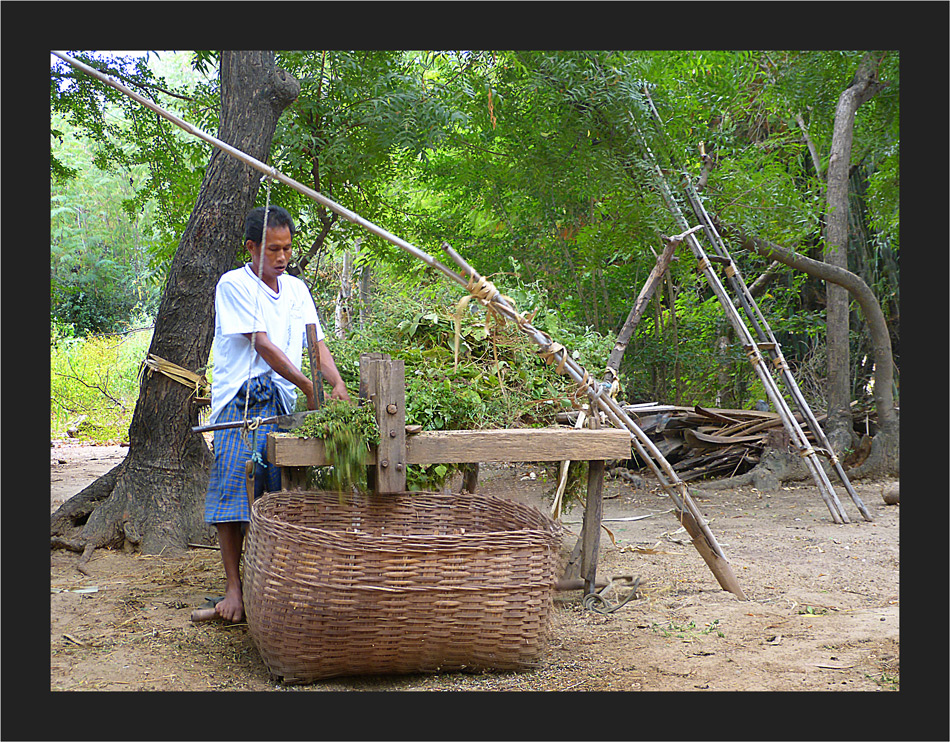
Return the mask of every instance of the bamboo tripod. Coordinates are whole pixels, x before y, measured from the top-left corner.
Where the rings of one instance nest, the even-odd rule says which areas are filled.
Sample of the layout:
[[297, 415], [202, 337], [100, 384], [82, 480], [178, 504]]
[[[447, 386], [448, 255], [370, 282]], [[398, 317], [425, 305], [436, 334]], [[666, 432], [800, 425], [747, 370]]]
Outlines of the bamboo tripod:
[[[712, 256], [706, 254], [692, 230], [686, 234], [687, 243], [698, 262], [698, 267], [719, 300], [771, 402], [778, 413], [799, 455], [803, 458], [835, 523], [850, 523], [849, 519], [818, 457], [819, 451], [828, 458], [850, 497], [866, 521], [874, 520], [853, 488], [842, 466], [800, 389], [782, 353], [781, 348], [760, 310], [704, 206], [695, 187], [685, 171], [681, 171], [684, 177], [686, 198], [715, 252]], [[672, 193], [662, 170], [641, 132], [637, 129], [642, 146], [656, 173], [661, 192], [671, 212], [682, 229], [689, 230], [689, 224]], [[803, 420], [822, 448], [813, 448], [779, 388], [773, 373], [779, 377], [799, 411]], [[723, 264], [726, 281], [736, 297], [734, 303], [714, 268], [714, 264]], [[646, 97], [658, 128], [662, 132], [662, 121], [647, 91]], [[742, 309], [748, 323], [743, 321], [738, 308]], [[766, 362], [763, 352], [767, 354], [770, 364]]]
[[250, 166], [267, 176], [284, 184], [421, 260], [467, 290], [489, 311], [504, 319], [514, 321], [522, 333], [538, 346], [543, 357], [555, 365], [557, 373], [568, 376], [575, 381], [592, 402], [615, 426], [629, 432], [633, 446], [642, 460], [648, 462], [659, 482], [674, 504], [677, 518], [690, 535], [693, 544], [722, 587], [742, 600], [746, 598], [722, 549], [699, 510], [690, 497], [686, 486], [653, 442], [635, 423], [617, 401], [609, 395], [609, 384], [595, 381], [571, 356], [570, 351], [533, 326], [525, 316], [518, 312], [513, 303], [467, 264], [455, 250], [443, 242], [442, 248], [462, 270], [462, 275], [441, 263], [429, 254], [244, 152], [213, 137], [158, 106], [116, 80], [58, 51], [52, 51], [54, 55], [142, 104], [186, 131]]

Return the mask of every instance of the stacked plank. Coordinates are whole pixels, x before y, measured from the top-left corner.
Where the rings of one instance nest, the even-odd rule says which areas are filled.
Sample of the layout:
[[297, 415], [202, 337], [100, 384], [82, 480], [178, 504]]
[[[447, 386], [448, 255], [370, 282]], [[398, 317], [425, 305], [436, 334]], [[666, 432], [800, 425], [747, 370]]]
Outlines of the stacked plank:
[[[767, 446], [788, 447], [788, 436], [780, 416], [770, 411], [692, 407], [648, 403], [623, 406], [624, 410], [651, 439], [684, 482], [707, 477], [721, 477], [737, 475], [749, 470], [759, 461], [762, 452]], [[638, 469], [646, 465], [634, 455], [625, 465]], [[575, 413], [567, 413], [559, 417], [564, 422], [570, 422]], [[800, 413], [794, 413], [801, 424]], [[811, 432], [806, 432], [811, 443]]]

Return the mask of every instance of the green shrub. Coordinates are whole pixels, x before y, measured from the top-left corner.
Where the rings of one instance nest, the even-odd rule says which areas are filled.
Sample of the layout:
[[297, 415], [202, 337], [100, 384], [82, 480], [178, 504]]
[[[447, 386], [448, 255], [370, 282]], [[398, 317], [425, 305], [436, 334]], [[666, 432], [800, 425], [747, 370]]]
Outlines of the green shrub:
[[125, 334], [76, 336], [72, 325], [55, 322], [51, 324], [50, 364], [51, 368], [51, 438], [66, 438], [68, 428], [75, 427], [75, 437], [93, 442], [128, 441], [128, 427], [138, 393], [138, 370], [150, 344], [151, 332], [148, 328], [133, 330]]

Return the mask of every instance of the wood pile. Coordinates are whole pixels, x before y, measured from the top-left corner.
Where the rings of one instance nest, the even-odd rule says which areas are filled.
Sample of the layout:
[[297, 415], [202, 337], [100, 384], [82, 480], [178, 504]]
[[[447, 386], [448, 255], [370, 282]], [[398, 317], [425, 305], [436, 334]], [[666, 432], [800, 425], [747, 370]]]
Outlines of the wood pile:
[[[651, 439], [684, 482], [709, 477], [727, 477], [744, 473], [757, 464], [764, 449], [768, 446], [784, 448], [789, 445], [788, 434], [779, 415], [769, 411], [690, 407], [648, 403], [622, 406], [624, 410]], [[625, 464], [628, 468], [639, 469], [647, 465], [634, 454]], [[809, 441], [814, 445], [813, 435], [804, 424], [800, 413], [795, 413], [795, 417], [804, 430]], [[577, 412], [568, 412], [558, 416], [559, 422], [574, 422]], [[818, 417], [819, 424], [827, 417], [823, 415]]]

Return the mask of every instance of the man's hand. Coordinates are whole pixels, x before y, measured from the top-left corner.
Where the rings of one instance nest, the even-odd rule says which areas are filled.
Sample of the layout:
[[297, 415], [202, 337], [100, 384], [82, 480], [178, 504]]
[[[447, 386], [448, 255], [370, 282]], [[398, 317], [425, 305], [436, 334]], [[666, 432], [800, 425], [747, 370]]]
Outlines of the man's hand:
[[334, 399], [347, 401], [351, 401], [350, 397], [342, 380], [332, 388], [331, 399]]

